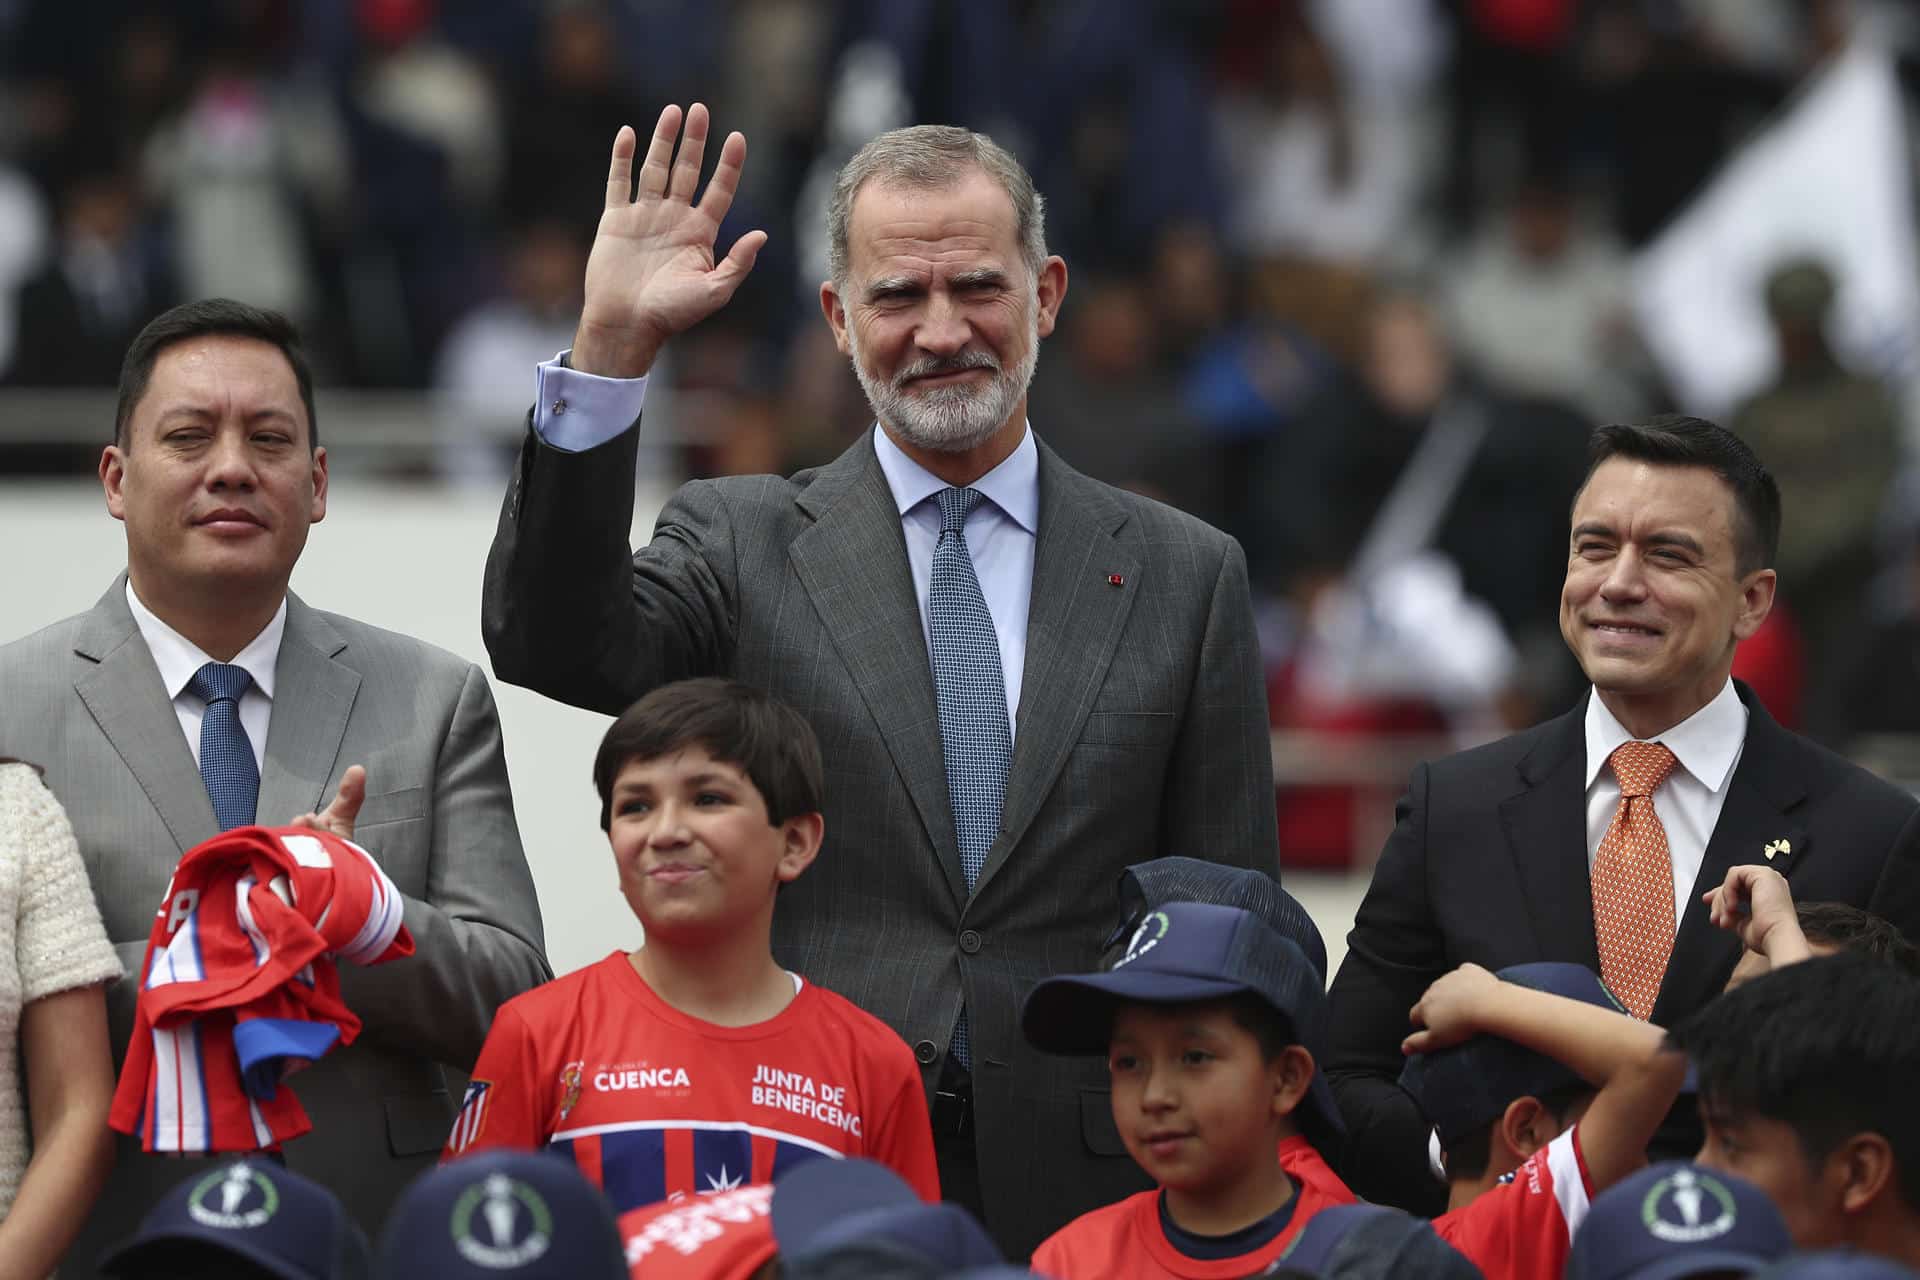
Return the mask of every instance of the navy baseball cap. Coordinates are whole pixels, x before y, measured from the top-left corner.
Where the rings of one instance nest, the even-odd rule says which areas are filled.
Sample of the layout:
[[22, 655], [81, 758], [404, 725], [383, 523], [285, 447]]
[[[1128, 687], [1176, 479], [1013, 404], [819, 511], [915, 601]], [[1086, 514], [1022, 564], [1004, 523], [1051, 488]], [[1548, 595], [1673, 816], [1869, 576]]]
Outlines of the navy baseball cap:
[[173, 1187], [149, 1210], [135, 1235], [101, 1261], [100, 1270], [113, 1277], [192, 1274], [195, 1263], [221, 1256], [242, 1259], [282, 1280], [334, 1280], [368, 1275], [368, 1247], [365, 1237], [346, 1214], [338, 1199], [327, 1189], [271, 1160], [251, 1158], [232, 1161], [191, 1177]]
[[[1119, 878], [1120, 923], [1103, 948], [1109, 950], [1132, 935], [1148, 911], [1173, 902], [1195, 902], [1234, 907], [1252, 912], [1283, 937], [1296, 943], [1325, 983], [1327, 972], [1327, 955], [1324, 941], [1310, 914], [1276, 879], [1261, 870], [1231, 866], [1183, 856], [1166, 856], [1126, 867]], [[1308, 1046], [1317, 1055], [1318, 1046]]]
[[1795, 1254], [1753, 1273], [1755, 1280], [1885, 1280], [1916, 1280], [1920, 1273], [1885, 1257], [1844, 1249]]
[[376, 1280], [416, 1280], [460, 1276], [553, 1280], [626, 1280], [628, 1271], [612, 1208], [563, 1153], [494, 1150], [465, 1157], [423, 1173], [401, 1194], [381, 1235], [373, 1273]]
[[[1512, 1102], [1522, 1097], [1542, 1097], [1563, 1089], [1588, 1087], [1578, 1074], [1555, 1060], [1497, 1036], [1478, 1035], [1460, 1044], [1409, 1057], [1400, 1077], [1401, 1087], [1414, 1098], [1436, 1131], [1443, 1149], [1497, 1120]], [[1575, 963], [1537, 962], [1504, 968], [1495, 975], [1504, 981], [1624, 1013], [1625, 1009], [1593, 971]]]
[[1792, 1252], [1792, 1241], [1780, 1213], [1764, 1193], [1743, 1179], [1678, 1160], [1649, 1166], [1608, 1189], [1593, 1201], [1586, 1219], [1573, 1238], [1566, 1274], [1568, 1280], [1671, 1280], [1718, 1271], [1751, 1272]]
[[1105, 1054], [1116, 1008], [1121, 1003], [1173, 1004], [1213, 1000], [1251, 992], [1276, 1010], [1287, 1023], [1293, 1040], [1315, 1056], [1316, 1068], [1300, 1118], [1311, 1136], [1344, 1133], [1339, 1111], [1318, 1063], [1326, 1040], [1327, 1006], [1323, 980], [1297, 944], [1280, 935], [1249, 910], [1207, 903], [1170, 902], [1145, 914], [1122, 955], [1105, 973], [1054, 976], [1038, 983], [1026, 998], [1021, 1025], [1028, 1042], [1044, 1052], [1065, 1055]]
[[1364, 1203], [1327, 1207], [1311, 1217], [1270, 1271], [1301, 1271], [1333, 1280], [1389, 1280], [1394, 1277], [1418, 1276], [1432, 1280], [1480, 1280], [1481, 1270], [1439, 1237], [1428, 1224], [1397, 1209]]
[[925, 1203], [895, 1171], [872, 1160], [822, 1158], [795, 1165], [776, 1180], [770, 1214], [781, 1261], [781, 1275], [792, 1280], [830, 1280], [834, 1277], [940, 1277], [959, 1270], [1005, 1264], [1005, 1259], [980, 1224], [955, 1203]]

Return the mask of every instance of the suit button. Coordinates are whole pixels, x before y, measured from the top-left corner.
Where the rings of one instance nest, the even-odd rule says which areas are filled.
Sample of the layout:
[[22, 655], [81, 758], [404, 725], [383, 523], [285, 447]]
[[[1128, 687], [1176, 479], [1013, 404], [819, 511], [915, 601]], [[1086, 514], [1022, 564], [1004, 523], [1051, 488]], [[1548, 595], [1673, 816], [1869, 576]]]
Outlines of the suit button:
[[938, 1048], [931, 1040], [921, 1040], [914, 1046], [914, 1053], [917, 1061], [922, 1065], [930, 1065], [938, 1058]]
[[962, 932], [959, 937], [959, 945], [962, 950], [969, 955], [977, 953], [981, 949], [982, 939], [979, 933], [970, 929]]

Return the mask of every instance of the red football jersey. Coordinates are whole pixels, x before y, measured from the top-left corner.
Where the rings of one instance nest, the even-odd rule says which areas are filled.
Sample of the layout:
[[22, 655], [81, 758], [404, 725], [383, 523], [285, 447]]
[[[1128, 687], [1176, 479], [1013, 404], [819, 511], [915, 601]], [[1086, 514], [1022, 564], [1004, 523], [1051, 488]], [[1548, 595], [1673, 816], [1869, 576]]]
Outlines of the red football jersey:
[[1304, 1136], [1294, 1135], [1281, 1140], [1278, 1150], [1278, 1161], [1281, 1167], [1298, 1185], [1314, 1187], [1330, 1204], [1355, 1204], [1358, 1198], [1325, 1161], [1317, 1149]]
[[1535, 1153], [1507, 1180], [1463, 1207], [1432, 1220], [1434, 1231], [1482, 1270], [1487, 1280], [1558, 1280], [1565, 1267], [1572, 1237], [1587, 1215], [1592, 1189], [1575, 1126]]
[[443, 1158], [481, 1149], [555, 1147], [566, 1151], [621, 1212], [676, 1197], [771, 1181], [793, 1163], [819, 1157], [865, 1156], [891, 1166], [927, 1201], [940, 1198], [934, 1149], [920, 1071], [910, 1050], [889, 1027], [840, 996], [808, 982], [776, 1017], [746, 1027], [721, 1027], [686, 1015], [660, 999], [621, 951], [605, 960], [516, 997], [502, 1006], [486, 1039]]
[[1143, 1192], [1080, 1216], [1042, 1243], [1032, 1256], [1031, 1270], [1055, 1280], [1231, 1280], [1256, 1274], [1281, 1255], [1313, 1215], [1336, 1204], [1352, 1202], [1328, 1197], [1320, 1188], [1297, 1178], [1292, 1217], [1276, 1237], [1249, 1252], [1222, 1259], [1197, 1259], [1182, 1253], [1167, 1239], [1159, 1218], [1159, 1189]]

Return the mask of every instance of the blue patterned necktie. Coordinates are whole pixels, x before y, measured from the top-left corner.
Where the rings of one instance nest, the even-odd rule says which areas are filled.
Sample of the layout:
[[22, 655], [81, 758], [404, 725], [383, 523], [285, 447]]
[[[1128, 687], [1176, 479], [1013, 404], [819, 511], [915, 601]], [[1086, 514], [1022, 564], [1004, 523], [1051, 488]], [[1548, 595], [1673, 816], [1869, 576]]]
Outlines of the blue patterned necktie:
[[254, 823], [259, 781], [258, 769], [253, 750], [239, 717], [239, 701], [253, 681], [244, 668], [210, 661], [197, 671], [186, 688], [206, 704], [200, 731], [199, 768], [221, 831]]
[[[946, 776], [963, 873], [970, 893], [1000, 828], [1011, 755], [1011, 733], [1001, 659], [992, 617], [979, 584], [965, 535], [965, 519], [984, 497], [977, 489], [948, 487], [936, 494], [942, 523], [932, 562], [928, 601], [930, 638]], [[967, 1016], [964, 1007], [954, 1033], [951, 1051], [963, 1066], [971, 1067]]]

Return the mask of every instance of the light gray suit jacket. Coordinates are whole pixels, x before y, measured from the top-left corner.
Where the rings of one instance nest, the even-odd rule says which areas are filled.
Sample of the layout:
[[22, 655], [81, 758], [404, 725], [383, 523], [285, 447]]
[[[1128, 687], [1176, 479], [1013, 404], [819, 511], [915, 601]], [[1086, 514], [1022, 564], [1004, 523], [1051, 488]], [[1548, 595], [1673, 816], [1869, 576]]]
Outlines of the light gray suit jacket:
[[1125, 865], [1169, 853], [1277, 869], [1275, 810], [1263, 684], [1242, 553], [1232, 539], [1187, 515], [1084, 477], [1040, 445], [1040, 510], [1021, 706], [1001, 833], [971, 894], [963, 878], [948, 798], [936, 698], [900, 520], [868, 434], [832, 464], [791, 477], [739, 477], [686, 484], [662, 510], [651, 545], [629, 554], [637, 430], [590, 451], [568, 455], [529, 435], [488, 563], [482, 628], [499, 677], [581, 706], [615, 714], [656, 685], [688, 676], [727, 673], [767, 689], [805, 714], [821, 740], [826, 766], [826, 843], [818, 861], [782, 894], [773, 925], [779, 960], [883, 1018], [915, 1048], [931, 1088], [963, 1000], [970, 1012], [981, 1172], [988, 1222], [1005, 1247], [1025, 1251], [1074, 1215], [1147, 1185], [1122, 1148], [1110, 1114], [1104, 1062], [1048, 1058], [1027, 1047], [1017, 1024], [1024, 995], [1043, 975], [1095, 969], [1117, 913], [1116, 881]]
[[[331, 1187], [372, 1233], [407, 1179], [433, 1161], [449, 1130], [454, 1109], [439, 1064], [469, 1069], [499, 1003], [549, 978], [536, 897], [515, 822], [496, 712], [486, 678], [475, 665], [419, 641], [316, 609], [290, 595], [256, 812], [262, 823], [281, 823], [328, 803], [347, 765], [366, 765], [369, 791], [355, 832], [406, 897], [404, 920], [417, 945], [414, 957], [367, 970], [341, 965], [344, 998], [365, 1023], [360, 1039], [293, 1078], [315, 1130], [286, 1147], [288, 1165]], [[179, 855], [219, 832], [210, 801], [155, 664], [127, 606], [122, 576], [92, 609], [0, 648], [0, 753], [37, 762], [71, 818], [109, 933], [129, 974], [138, 973], [155, 912]], [[201, 1165], [199, 1161], [141, 1155], [136, 1139], [121, 1139], [114, 1176], [72, 1254], [71, 1271], [90, 1268], [102, 1249], [129, 1233], [160, 1193]], [[109, 990], [109, 1011], [117, 1065], [130, 1037], [137, 986], [130, 978]]]

